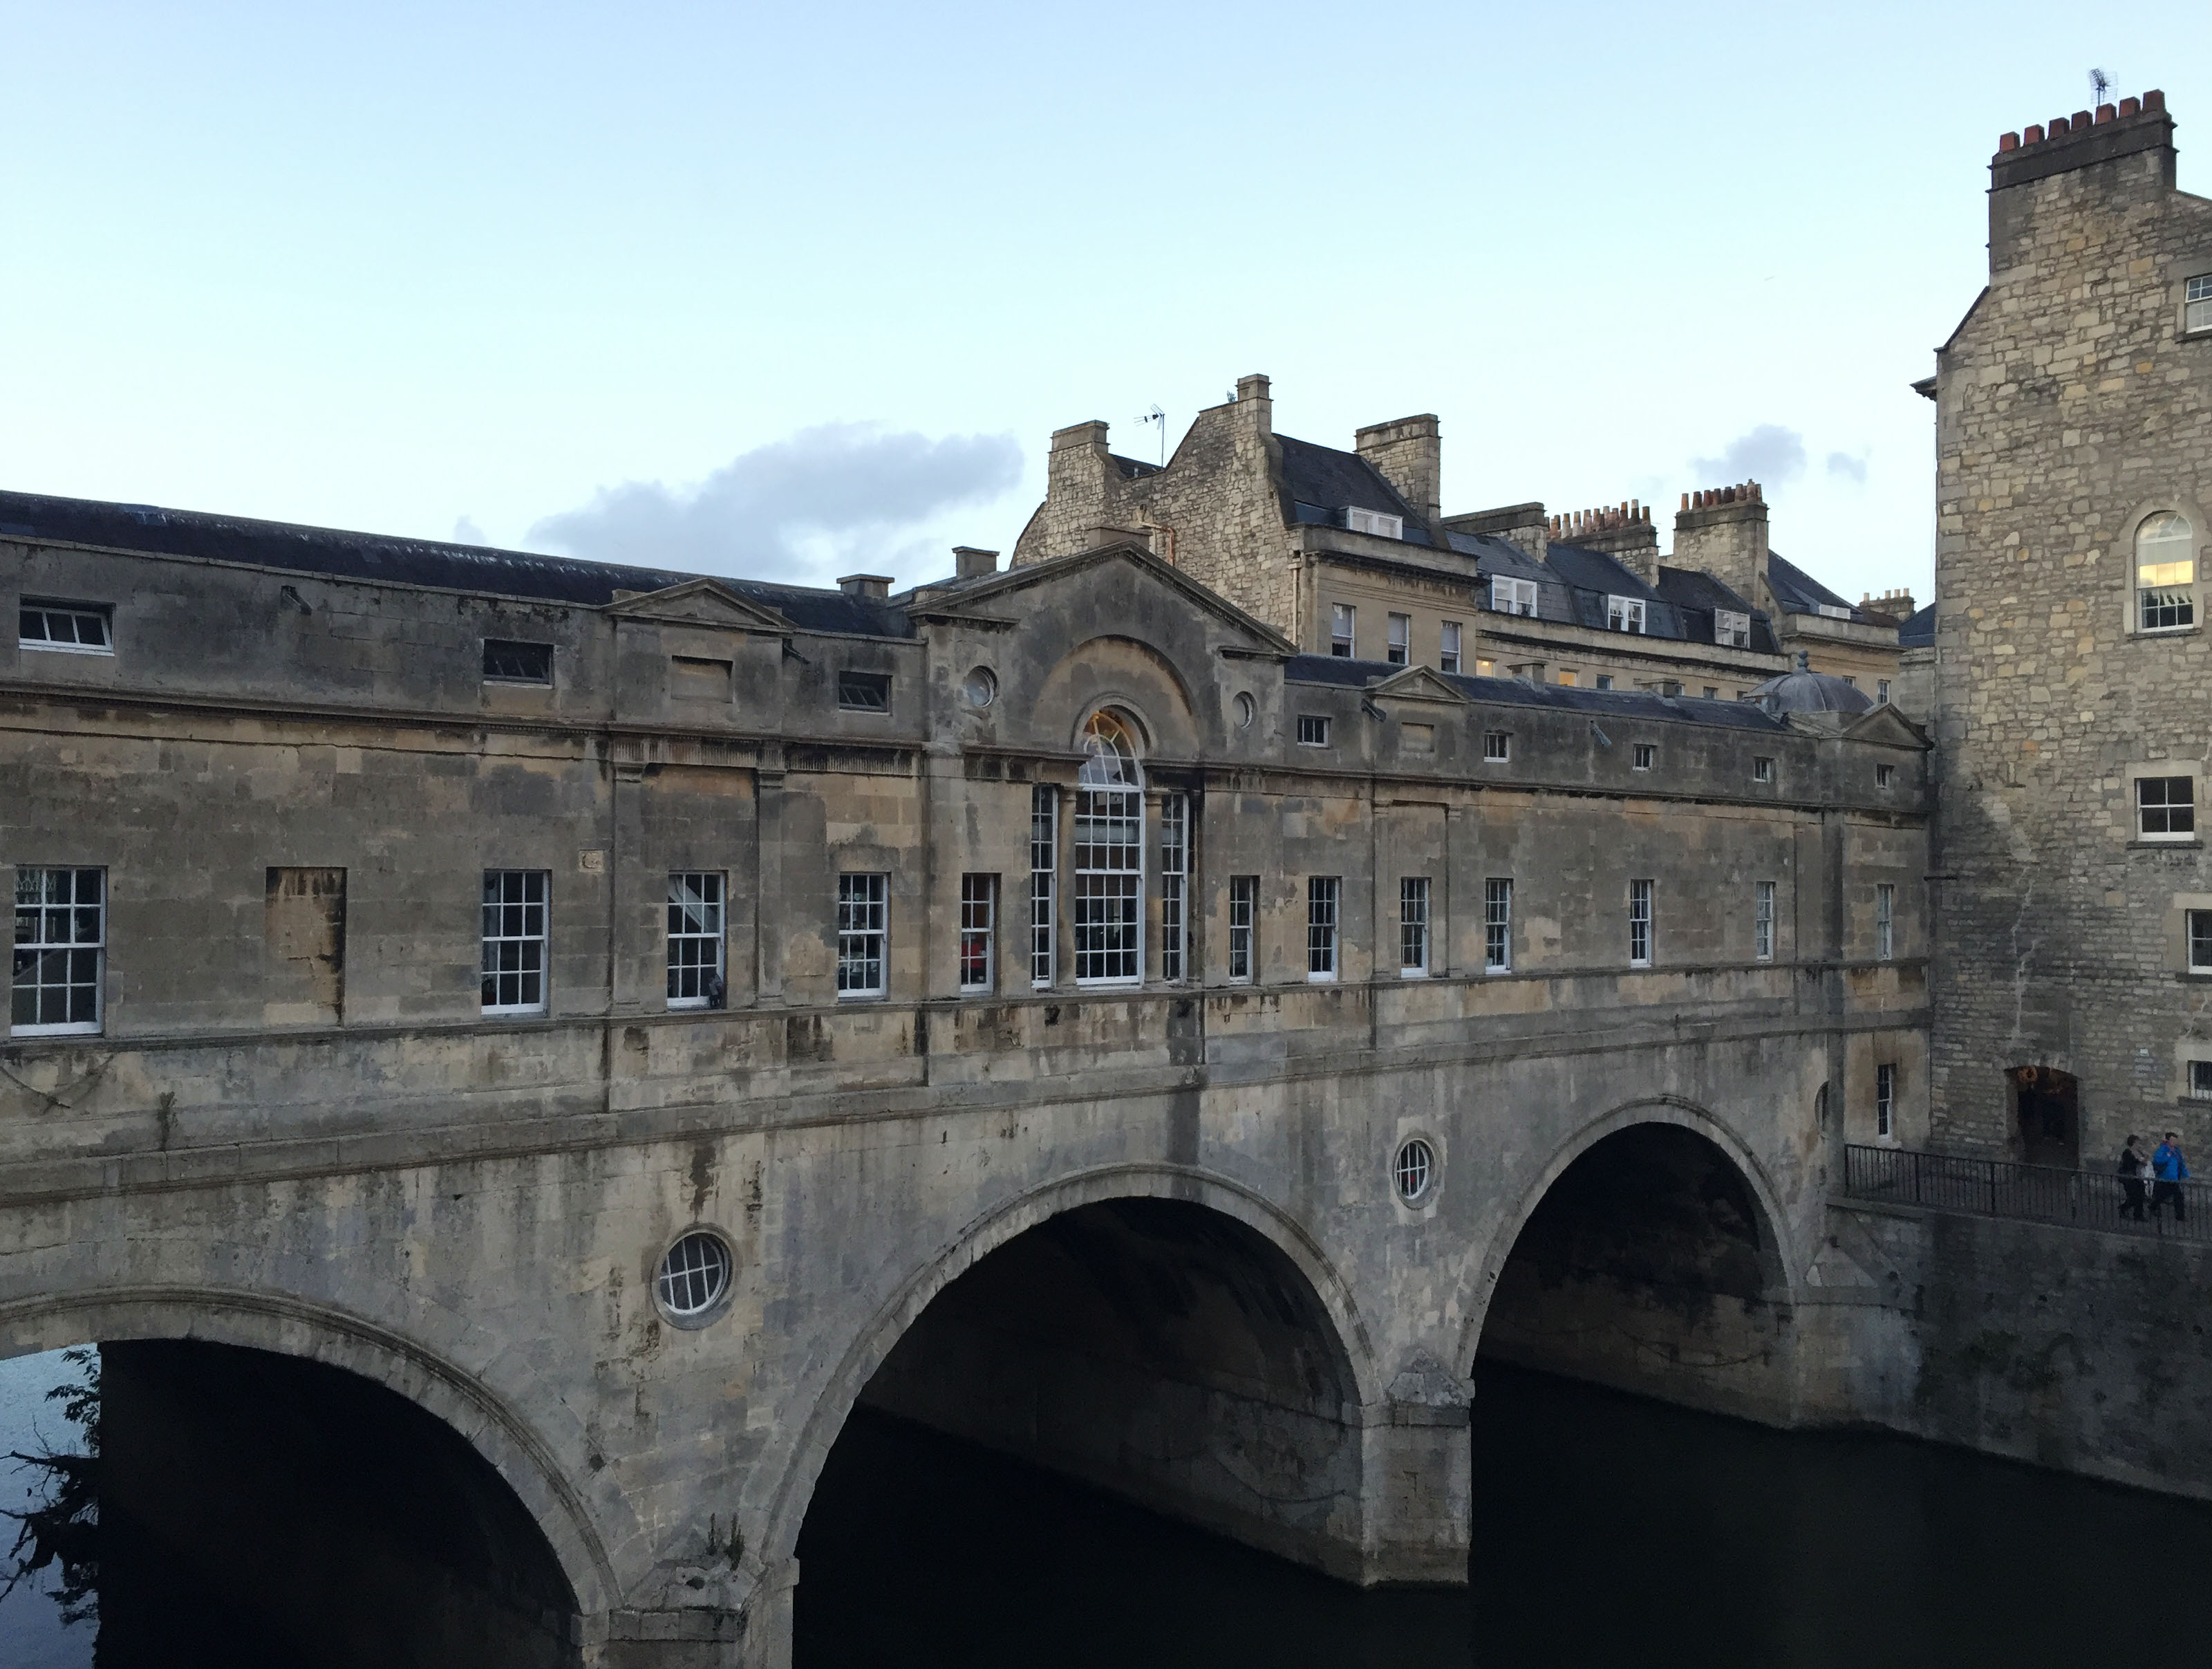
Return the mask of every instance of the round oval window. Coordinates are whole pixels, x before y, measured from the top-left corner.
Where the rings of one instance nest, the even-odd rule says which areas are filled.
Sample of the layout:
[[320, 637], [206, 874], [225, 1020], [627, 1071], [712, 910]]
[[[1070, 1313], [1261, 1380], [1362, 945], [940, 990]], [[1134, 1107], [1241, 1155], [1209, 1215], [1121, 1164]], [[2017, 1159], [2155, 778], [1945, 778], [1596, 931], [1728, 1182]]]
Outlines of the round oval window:
[[1436, 1176], [1436, 1160], [1431, 1142], [1416, 1136], [1405, 1142], [1399, 1149], [1394, 1163], [1394, 1174], [1397, 1191], [1402, 1201], [1410, 1203], [1420, 1201], [1429, 1191]]
[[696, 1320], [708, 1314], [729, 1290], [733, 1261], [729, 1246], [719, 1235], [705, 1230], [695, 1230], [683, 1235], [663, 1257], [655, 1281], [655, 1293], [662, 1308], [676, 1321]]
[[1235, 707], [1237, 725], [1239, 729], [1249, 728], [1256, 717], [1256, 703], [1249, 693], [1240, 693], [1236, 697]]
[[986, 667], [977, 667], [969, 673], [962, 687], [963, 699], [972, 707], [981, 709], [988, 707], [996, 697], [997, 682], [994, 674]]

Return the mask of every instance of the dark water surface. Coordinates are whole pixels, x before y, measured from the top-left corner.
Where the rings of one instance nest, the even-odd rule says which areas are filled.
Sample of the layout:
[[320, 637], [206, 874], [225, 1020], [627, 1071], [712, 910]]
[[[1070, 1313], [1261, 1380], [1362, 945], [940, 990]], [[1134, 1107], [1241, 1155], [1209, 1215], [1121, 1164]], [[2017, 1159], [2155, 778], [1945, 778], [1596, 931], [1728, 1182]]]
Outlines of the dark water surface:
[[798, 1669], [1120, 1666], [1233, 1669], [1320, 1666], [1757, 1665], [1799, 1669], [1975, 1664], [2212, 1663], [2212, 1509], [1882, 1434], [1779, 1433], [1533, 1374], [1484, 1370], [1474, 1413], [1475, 1545], [1470, 1589], [1358, 1592], [895, 1421], [857, 1415], [826, 1469], [801, 1545]]

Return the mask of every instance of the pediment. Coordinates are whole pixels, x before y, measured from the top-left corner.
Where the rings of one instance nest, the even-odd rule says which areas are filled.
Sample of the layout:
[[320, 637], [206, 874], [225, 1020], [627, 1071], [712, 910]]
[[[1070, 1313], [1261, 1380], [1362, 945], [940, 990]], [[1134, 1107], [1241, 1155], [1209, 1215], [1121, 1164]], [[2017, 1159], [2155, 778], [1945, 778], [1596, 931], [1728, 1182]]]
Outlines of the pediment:
[[786, 636], [797, 629], [783, 614], [750, 600], [717, 580], [707, 576], [649, 593], [620, 595], [603, 611], [617, 618]]
[[1850, 740], [1924, 751], [1933, 746], [1925, 732], [1904, 717], [1893, 705], [1881, 704], [1866, 710], [1844, 728], [1843, 734]]
[[1471, 704], [1470, 697], [1426, 666], [1413, 666], [1368, 685], [1367, 694], [1373, 697], [1463, 706]]
[[957, 605], [959, 610], [990, 612], [990, 607], [1016, 593], [1062, 584], [1079, 575], [1109, 564], [1124, 564], [1187, 600], [1192, 606], [1223, 622], [1246, 642], [1240, 647], [1261, 655], [1288, 656], [1297, 652], [1288, 639], [1136, 543], [1121, 543], [1042, 562], [1018, 565], [985, 584], [960, 590], [938, 606]]

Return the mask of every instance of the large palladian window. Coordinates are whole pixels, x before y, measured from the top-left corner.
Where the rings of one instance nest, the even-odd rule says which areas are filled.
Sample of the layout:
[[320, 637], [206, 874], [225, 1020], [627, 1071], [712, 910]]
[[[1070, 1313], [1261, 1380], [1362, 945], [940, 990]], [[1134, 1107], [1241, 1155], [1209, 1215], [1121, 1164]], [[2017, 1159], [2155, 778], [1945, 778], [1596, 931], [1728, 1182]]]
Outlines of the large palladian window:
[[2136, 582], [2139, 629], [2148, 631], [2185, 628], [2194, 624], [2194, 528], [2187, 518], [2175, 512], [2163, 512], [2147, 518], [2138, 527], [2136, 538]]
[[1073, 834], [1073, 920], [1076, 978], [1079, 984], [1135, 982], [1140, 978], [1145, 840], [1142, 779], [1130, 726], [1109, 711], [1093, 716], [1082, 738], [1085, 757], [1079, 776]]

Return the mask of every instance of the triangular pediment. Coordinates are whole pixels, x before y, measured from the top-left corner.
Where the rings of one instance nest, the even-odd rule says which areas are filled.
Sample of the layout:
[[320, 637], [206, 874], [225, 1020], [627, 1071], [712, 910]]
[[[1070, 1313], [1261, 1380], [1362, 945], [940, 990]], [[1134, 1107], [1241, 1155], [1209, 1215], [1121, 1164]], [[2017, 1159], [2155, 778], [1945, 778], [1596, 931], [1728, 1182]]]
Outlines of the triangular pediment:
[[1869, 709], [1844, 727], [1843, 734], [1850, 740], [1926, 751], [1932, 745], [1926, 733], [1905, 717], [1894, 707], [1885, 704]]
[[1133, 569], [1223, 622], [1247, 641], [1244, 647], [1257, 653], [1288, 656], [1297, 652], [1288, 639], [1138, 544], [1121, 543], [1042, 562], [1020, 564], [982, 584], [949, 592], [938, 604], [938, 607], [993, 612], [1015, 593], [1061, 583], [1078, 575], [1105, 565], [1121, 564]]
[[781, 613], [748, 600], [716, 579], [703, 577], [653, 592], [620, 596], [605, 606], [605, 612], [621, 618], [658, 621], [689, 625], [782, 635], [796, 630], [794, 624]]
[[1468, 696], [1426, 666], [1412, 666], [1368, 685], [1368, 694], [1374, 697], [1465, 706], [1472, 704]]

